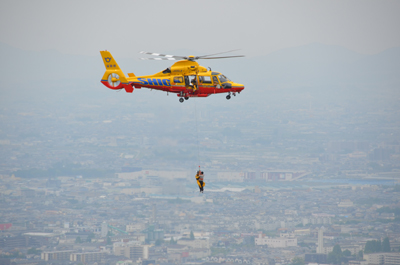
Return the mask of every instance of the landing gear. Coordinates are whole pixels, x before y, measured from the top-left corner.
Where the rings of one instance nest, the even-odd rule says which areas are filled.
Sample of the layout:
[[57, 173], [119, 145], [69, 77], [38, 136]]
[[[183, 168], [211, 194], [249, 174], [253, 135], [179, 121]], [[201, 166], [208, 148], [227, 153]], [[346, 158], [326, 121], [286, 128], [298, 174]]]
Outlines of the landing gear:
[[[228, 101], [231, 97], [231, 92], [228, 92], [228, 96], [227, 94], [226, 98]], [[236, 92], [232, 92], [233, 96], [236, 96]]]
[[183, 103], [185, 101], [183, 100], [185, 99], [181, 98], [180, 97], [179, 102]]
[[183, 98], [186, 100], [187, 100], [190, 98], [188, 97]]

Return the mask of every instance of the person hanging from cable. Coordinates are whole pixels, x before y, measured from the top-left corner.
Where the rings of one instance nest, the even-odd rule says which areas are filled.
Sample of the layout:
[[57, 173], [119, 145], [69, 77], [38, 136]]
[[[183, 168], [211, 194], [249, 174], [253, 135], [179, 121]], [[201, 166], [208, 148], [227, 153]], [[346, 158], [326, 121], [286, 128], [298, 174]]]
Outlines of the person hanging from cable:
[[199, 169], [196, 174], [196, 177], [197, 183], [199, 187], [201, 193], [203, 193], [204, 187], [205, 186], [204, 179], [204, 172]]

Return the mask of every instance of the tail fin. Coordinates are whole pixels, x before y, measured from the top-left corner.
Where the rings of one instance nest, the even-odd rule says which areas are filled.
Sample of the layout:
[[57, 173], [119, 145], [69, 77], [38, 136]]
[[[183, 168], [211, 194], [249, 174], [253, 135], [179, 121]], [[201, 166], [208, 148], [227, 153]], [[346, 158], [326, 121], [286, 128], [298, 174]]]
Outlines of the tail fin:
[[119, 70], [120, 68], [113, 57], [109, 51], [100, 51], [104, 64], [106, 68], [106, 70]]
[[133, 91], [133, 87], [129, 85], [129, 83], [126, 77], [113, 57], [109, 51], [100, 51], [106, 70], [101, 81], [103, 84], [111, 89], [117, 89], [126, 88], [124, 89], [128, 92], [132, 92]]

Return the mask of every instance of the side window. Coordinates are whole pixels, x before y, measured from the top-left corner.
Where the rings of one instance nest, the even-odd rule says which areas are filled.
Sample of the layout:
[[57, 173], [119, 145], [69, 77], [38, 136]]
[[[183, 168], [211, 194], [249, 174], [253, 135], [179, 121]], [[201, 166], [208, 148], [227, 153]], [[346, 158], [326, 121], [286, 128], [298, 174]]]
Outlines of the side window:
[[213, 76], [213, 79], [214, 85], [218, 85], [219, 84], [218, 80], [216, 76]]
[[203, 76], [202, 78], [202, 82], [205, 84], [211, 84], [212, 82], [211, 81], [211, 77], [209, 76]]
[[174, 81], [173, 79], [174, 83], [182, 83], [183, 82], [183, 78], [181, 77], [174, 77]]

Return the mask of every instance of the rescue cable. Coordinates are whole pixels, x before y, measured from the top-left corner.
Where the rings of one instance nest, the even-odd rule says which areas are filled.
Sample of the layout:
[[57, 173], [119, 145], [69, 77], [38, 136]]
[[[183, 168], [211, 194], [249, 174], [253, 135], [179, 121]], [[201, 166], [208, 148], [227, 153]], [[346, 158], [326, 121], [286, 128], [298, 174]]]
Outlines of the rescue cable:
[[204, 186], [205, 184], [203, 179], [203, 175], [201, 171], [200, 164], [200, 150], [198, 126], [197, 109], [196, 103], [197, 99], [194, 99], [195, 115], [196, 130], [197, 152], [197, 158], [199, 166], [198, 166], [199, 168], [196, 174], [197, 183], [198, 183], [200, 190], [201, 193], [203, 193]]
[[196, 98], [194, 99], [195, 115], [196, 131], [197, 148], [197, 159], [199, 166], [199, 171], [200, 169], [200, 147], [199, 143], [198, 128], [197, 113], [196, 102]]

